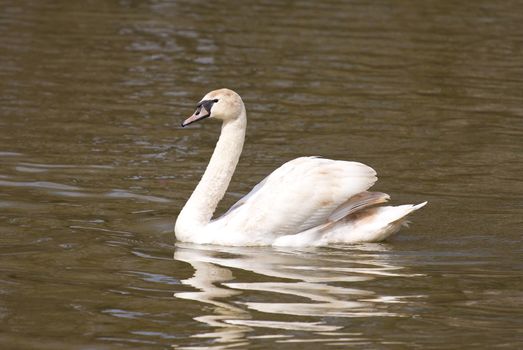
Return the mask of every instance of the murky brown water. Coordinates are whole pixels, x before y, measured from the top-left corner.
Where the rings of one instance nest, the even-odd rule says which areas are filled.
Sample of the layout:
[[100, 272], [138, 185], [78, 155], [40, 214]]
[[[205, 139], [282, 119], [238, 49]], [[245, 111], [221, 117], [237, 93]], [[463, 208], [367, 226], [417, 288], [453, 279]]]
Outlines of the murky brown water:
[[[1, 1], [0, 12], [0, 339], [1, 349], [151, 349], [229, 347], [247, 348], [344, 347], [363, 349], [523, 348], [522, 228], [523, 209], [523, 5], [517, 1], [440, 1], [330, 2], [120, 1]], [[175, 244], [172, 228], [177, 213], [192, 191], [212, 151], [220, 127], [212, 121], [183, 130], [178, 127], [205, 91], [224, 86], [235, 89], [244, 97], [249, 113], [248, 137], [240, 165], [221, 211], [284, 161], [306, 154], [362, 161], [374, 167], [381, 175], [377, 189], [390, 193], [397, 204], [429, 200], [429, 205], [413, 217], [413, 225], [389, 242], [319, 249], [223, 248]]]

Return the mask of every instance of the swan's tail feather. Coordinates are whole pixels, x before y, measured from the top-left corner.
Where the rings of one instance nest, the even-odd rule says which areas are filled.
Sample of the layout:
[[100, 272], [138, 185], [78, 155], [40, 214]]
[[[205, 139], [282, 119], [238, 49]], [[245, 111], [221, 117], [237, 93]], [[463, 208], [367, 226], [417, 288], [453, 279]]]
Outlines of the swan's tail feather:
[[275, 240], [273, 246], [304, 246], [308, 245], [319, 246], [325, 246], [331, 244], [356, 243], [367, 242], [378, 242], [384, 240], [398, 231], [403, 226], [409, 225], [407, 219], [408, 215], [426, 205], [427, 201], [416, 205], [411, 204], [396, 206], [374, 207], [370, 208], [366, 205], [363, 210], [358, 210], [349, 215], [342, 216], [338, 221], [329, 221], [321, 225], [293, 235], [282, 236]]
[[397, 206], [385, 206], [373, 208], [357, 212], [347, 218], [348, 221], [353, 223], [356, 226], [381, 225], [389, 225], [398, 223], [402, 224], [406, 222], [406, 217], [413, 212], [421, 208], [427, 204], [427, 201], [416, 205], [409, 204]]
[[387, 202], [391, 198], [388, 194], [380, 192], [373, 192], [365, 191], [353, 196], [334, 210], [327, 220], [333, 223], [358, 211], [371, 206]]
[[[407, 217], [413, 212], [425, 206], [428, 202], [425, 202], [415, 205], [410, 204], [397, 206], [390, 206], [371, 208], [356, 212], [348, 217], [335, 227], [327, 234], [331, 235], [329, 241], [333, 240], [347, 242], [378, 242], [384, 240], [395, 233], [399, 231], [402, 226], [408, 226]], [[347, 230], [343, 230], [342, 223], [346, 225]]]

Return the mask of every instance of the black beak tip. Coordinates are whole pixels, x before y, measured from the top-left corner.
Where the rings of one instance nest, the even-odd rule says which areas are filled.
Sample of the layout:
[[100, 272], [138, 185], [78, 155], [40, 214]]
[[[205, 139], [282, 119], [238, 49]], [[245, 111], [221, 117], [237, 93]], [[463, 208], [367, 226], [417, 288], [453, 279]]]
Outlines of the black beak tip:
[[180, 124], [183, 129], [186, 125], [185, 126], [184, 122], [183, 122]]

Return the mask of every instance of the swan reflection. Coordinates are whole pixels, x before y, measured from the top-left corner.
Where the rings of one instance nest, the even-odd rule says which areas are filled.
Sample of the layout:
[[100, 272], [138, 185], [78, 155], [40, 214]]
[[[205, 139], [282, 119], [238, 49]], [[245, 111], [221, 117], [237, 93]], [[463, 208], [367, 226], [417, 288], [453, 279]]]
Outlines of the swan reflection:
[[347, 317], [400, 317], [405, 316], [389, 310], [388, 304], [405, 302], [405, 297], [379, 294], [361, 286], [364, 282], [390, 276], [413, 277], [420, 275], [407, 273], [405, 267], [394, 265], [391, 261], [387, 245], [367, 244], [331, 249], [315, 249], [311, 248], [287, 249], [207, 246], [178, 243], [174, 255], [175, 260], [189, 263], [195, 270], [192, 277], [181, 282], [186, 285], [194, 287], [197, 291], [176, 293], [175, 297], [204, 303], [213, 308], [209, 312], [209, 307], [194, 319], [212, 327], [211, 332], [196, 334], [192, 337], [215, 338], [220, 348], [249, 344], [249, 333], [256, 327], [262, 327], [269, 333], [265, 336], [280, 341], [292, 337], [289, 331], [313, 332], [320, 338], [328, 334], [331, 342], [334, 335], [347, 337], [347, 333], [339, 332], [342, 326], [330, 324], [328, 318]]

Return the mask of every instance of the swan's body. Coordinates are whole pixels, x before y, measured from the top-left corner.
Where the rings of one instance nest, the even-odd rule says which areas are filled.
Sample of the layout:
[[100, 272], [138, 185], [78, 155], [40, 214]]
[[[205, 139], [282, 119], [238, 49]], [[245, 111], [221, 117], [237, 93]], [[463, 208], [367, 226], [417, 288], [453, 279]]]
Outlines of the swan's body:
[[226, 214], [212, 221], [212, 216], [228, 186], [242, 151], [247, 121], [245, 107], [239, 95], [227, 88], [208, 93], [202, 100], [195, 113], [181, 125], [184, 126], [208, 117], [219, 119], [223, 121], [221, 134], [208, 166], [200, 182], [180, 213], [176, 222], [175, 233], [178, 240], [191, 243], [243, 246], [315, 246], [339, 243], [374, 242], [383, 240], [399, 230], [404, 223], [407, 215], [427, 204], [377, 207], [373, 206], [389, 199], [387, 194], [367, 191], [377, 180], [374, 169], [360, 163], [311, 157], [297, 158], [282, 165], [254, 187], [252, 191], [235, 204]]

